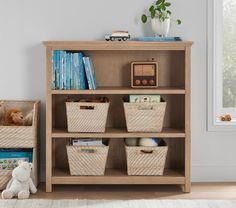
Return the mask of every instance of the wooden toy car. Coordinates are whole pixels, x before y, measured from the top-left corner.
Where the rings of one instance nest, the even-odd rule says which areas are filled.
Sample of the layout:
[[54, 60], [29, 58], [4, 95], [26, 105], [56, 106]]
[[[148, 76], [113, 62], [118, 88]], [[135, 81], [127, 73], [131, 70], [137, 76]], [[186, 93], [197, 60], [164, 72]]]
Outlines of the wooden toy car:
[[220, 120], [223, 121], [231, 121], [232, 119], [231, 115], [230, 114], [227, 114], [220, 116]]
[[105, 38], [106, 41], [116, 41], [114, 40], [123, 41], [121, 40], [125, 41], [129, 39], [130, 39], [130, 33], [129, 35], [128, 31], [113, 31], [111, 35], [106, 35]]

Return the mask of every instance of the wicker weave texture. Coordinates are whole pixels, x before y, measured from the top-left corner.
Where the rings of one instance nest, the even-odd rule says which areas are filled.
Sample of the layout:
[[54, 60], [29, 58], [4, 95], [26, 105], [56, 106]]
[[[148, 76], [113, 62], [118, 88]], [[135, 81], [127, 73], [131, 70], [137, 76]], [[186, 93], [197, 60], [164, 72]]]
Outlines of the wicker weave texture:
[[107, 118], [109, 106], [109, 103], [96, 103], [76, 102], [67, 102], [66, 105], [67, 114], [67, 118], [68, 132], [105, 132], [105, 130]]
[[37, 134], [38, 116], [37, 118], [38, 112], [38, 103], [33, 101], [0, 101], [4, 103], [5, 110], [7, 110], [13, 108], [19, 109], [25, 114], [33, 110], [33, 122], [32, 126], [0, 126], [0, 145], [2, 148], [15, 147], [20, 147], [31, 148], [36, 147], [37, 143]]
[[0, 173], [0, 190], [1, 190], [5, 189], [7, 184], [11, 178], [12, 170], [1, 170]]
[[67, 146], [67, 152], [70, 171], [71, 176], [72, 175], [104, 175], [105, 171], [106, 162], [109, 148], [109, 146], [96, 147], [92, 147], [72, 146]]
[[168, 148], [167, 146], [155, 147], [135, 147], [125, 146], [127, 161], [128, 176], [129, 175], [163, 175]]
[[126, 122], [128, 132], [160, 132], [162, 131], [165, 112], [166, 106], [166, 102], [163, 102], [159, 103], [124, 103], [124, 107]]

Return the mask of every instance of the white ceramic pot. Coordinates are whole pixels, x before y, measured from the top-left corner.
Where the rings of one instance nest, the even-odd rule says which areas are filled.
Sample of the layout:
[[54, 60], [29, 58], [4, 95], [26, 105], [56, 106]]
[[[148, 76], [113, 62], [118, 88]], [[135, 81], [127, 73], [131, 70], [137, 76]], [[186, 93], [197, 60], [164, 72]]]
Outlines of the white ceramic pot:
[[170, 28], [170, 18], [165, 20], [164, 22], [160, 21], [160, 19], [158, 17], [154, 17], [156, 18], [151, 19], [151, 23], [153, 32], [154, 32], [155, 36], [164, 36], [164, 37], [168, 35]]

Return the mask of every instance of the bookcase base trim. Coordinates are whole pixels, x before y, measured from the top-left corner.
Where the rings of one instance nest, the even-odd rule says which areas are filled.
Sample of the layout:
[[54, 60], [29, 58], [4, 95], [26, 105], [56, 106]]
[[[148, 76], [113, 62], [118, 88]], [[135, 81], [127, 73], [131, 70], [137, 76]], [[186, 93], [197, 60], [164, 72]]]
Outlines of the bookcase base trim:
[[52, 184], [107, 184], [124, 184], [122, 185], [129, 184], [144, 184], [142, 185], [153, 184], [157, 185], [160, 184], [185, 184], [185, 178], [181, 171], [179, 170], [165, 170], [165, 172], [163, 176], [128, 176], [126, 170], [120, 169], [107, 169], [105, 175], [103, 176], [71, 176], [67, 170], [54, 169], [52, 179]]

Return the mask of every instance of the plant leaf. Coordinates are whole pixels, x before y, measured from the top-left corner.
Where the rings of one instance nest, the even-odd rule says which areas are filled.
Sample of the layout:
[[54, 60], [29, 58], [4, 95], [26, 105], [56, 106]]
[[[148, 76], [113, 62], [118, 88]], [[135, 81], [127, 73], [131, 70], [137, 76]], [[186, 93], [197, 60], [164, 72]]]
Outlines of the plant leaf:
[[178, 25], [179, 25], [183, 22], [179, 19], [176, 20]]
[[170, 15], [173, 13], [169, 10], [167, 10], [167, 13]]
[[162, 0], [157, 0], [156, 5], [158, 5], [162, 3], [164, 1]]
[[149, 9], [150, 12], [154, 10], [155, 10], [154, 6], [152, 5]]
[[151, 13], [151, 18], [153, 19], [154, 18], [156, 14], [156, 10], [153, 10], [149, 13]]
[[144, 13], [141, 18], [142, 22], [145, 23], [147, 22], [147, 17]]
[[164, 5], [167, 7], [171, 6], [171, 3], [170, 2], [166, 2]]

